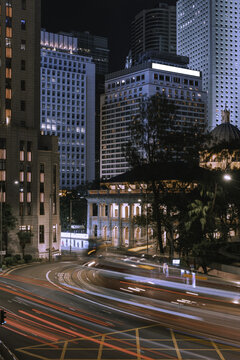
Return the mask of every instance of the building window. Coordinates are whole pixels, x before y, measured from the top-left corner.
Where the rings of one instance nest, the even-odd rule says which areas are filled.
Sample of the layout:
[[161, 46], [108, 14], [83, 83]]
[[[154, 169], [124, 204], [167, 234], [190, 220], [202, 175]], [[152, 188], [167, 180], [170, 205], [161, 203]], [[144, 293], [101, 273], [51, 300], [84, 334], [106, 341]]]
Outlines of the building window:
[[23, 18], [21, 21], [21, 30], [26, 30], [26, 22]]
[[22, 9], [22, 10], [26, 10], [26, 0], [22, 0], [21, 2], [22, 6], [21, 5]]
[[26, 103], [23, 99], [20, 103], [20, 107], [21, 111], [25, 111], [26, 109]]
[[40, 215], [44, 215], [45, 214], [44, 207], [44, 203], [42, 202], [40, 202]]
[[44, 238], [44, 225], [39, 225], [39, 243], [44, 243], [45, 239]]
[[26, 61], [25, 60], [21, 60], [21, 70], [24, 70], [22, 71], [26, 70]]
[[21, 80], [21, 90], [24, 91], [26, 90], [25, 81], [26, 80]]
[[20, 49], [24, 51], [26, 50], [26, 40], [22, 39], [21, 42], [21, 44]]

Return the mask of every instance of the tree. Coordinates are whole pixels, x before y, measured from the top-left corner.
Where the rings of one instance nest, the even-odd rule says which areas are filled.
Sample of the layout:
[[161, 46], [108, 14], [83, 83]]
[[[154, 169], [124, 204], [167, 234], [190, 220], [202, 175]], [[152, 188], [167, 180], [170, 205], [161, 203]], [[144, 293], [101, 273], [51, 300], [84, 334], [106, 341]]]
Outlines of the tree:
[[[157, 167], [160, 163], [167, 162], [188, 161], [191, 157], [191, 163], [199, 163], [199, 151], [204, 141], [204, 135], [200, 133], [194, 122], [187, 127], [182, 127], [179, 123], [176, 113], [177, 109], [173, 102], [166, 98], [164, 95], [157, 94], [149, 98], [141, 100], [139, 113], [130, 124], [130, 138], [128, 143], [125, 147], [125, 152], [128, 163], [133, 169], [139, 166], [149, 165], [151, 167]], [[149, 190], [153, 194], [151, 203], [152, 211], [152, 216], [155, 223], [156, 232], [159, 244], [160, 252], [164, 252], [162, 236], [164, 222], [166, 226], [166, 214], [164, 205], [168, 206], [170, 198], [168, 196], [169, 190], [161, 180], [154, 178], [147, 180], [143, 178], [141, 180], [145, 181]], [[173, 225], [172, 219], [168, 222], [168, 226]], [[172, 214], [169, 210], [167, 215]]]
[[8, 247], [8, 235], [9, 231], [14, 229], [16, 227], [17, 219], [13, 216], [12, 211], [12, 210], [9, 204], [5, 203], [3, 203], [2, 206], [2, 227], [3, 245], [7, 253]]
[[200, 267], [201, 265], [206, 274], [208, 270], [207, 267], [218, 258], [218, 252], [220, 248], [225, 246], [230, 238], [230, 231], [234, 229], [235, 231], [239, 225], [240, 194], [235, 193], [231, 193], [231, 189], [224, 188], [217, 180], [217, 177], [215, 183], [210, 183], [199, 186], [199, 191], [194, 200], [188, 205], [188, 215], [185, 219], [185, 225], [184, 242], [182, 246], [189, 255], [190, 252]]
[[30, 243], [31, 241], [31, 237], [34, 235], [30, 232], [32, 231], [26, 231], [22, 230], [18, 232], [17, 235], [18, 236], [20, 245], [22, 250], [22, 255], [24, 259], [25, 252], [25, 249], [26, 245]]

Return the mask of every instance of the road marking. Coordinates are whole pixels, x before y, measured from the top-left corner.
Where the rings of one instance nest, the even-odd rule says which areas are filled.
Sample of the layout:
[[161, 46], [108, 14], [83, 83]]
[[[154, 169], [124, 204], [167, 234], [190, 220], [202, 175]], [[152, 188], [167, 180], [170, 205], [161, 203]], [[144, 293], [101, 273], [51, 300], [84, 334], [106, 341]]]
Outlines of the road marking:
[[101, 342], [99, 347], [98, 356], [97, 360], [101, 360], [102, 356], [102, 352], [105, 339], [105, 335], [103, 335], [101, 339]]
[[140, 360], [141, 358], [141, 350], [140, 345], [139, 332], [139, 328], [136, 328], [136, 338], [137, 354], [137, 359]]
[[225, 360], [225, 359], [221, 352], [215, 343], [216, 342], [211, 341], [212, 344], [215, 349], [221, 360]]
[[172, 329], [170, 330], [171, 334], [173, 343], [177, 354], [178, 360], [182, 360], [182, 357], [179, 349], [178, 346], [175, 335]]
[[61, 355], [60, 360], [64, 360], [66, 351], [68, 345], [68, 341], [65, 341]]

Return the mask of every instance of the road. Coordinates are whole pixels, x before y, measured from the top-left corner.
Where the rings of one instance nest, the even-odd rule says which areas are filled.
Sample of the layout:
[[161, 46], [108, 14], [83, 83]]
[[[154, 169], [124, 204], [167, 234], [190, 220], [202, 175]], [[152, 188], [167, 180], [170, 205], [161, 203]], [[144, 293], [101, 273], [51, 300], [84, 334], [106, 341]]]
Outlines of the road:
[[[169, 292], [159, 291], [159, 286], [148, 284], [151, 288], [145, 292], [138, 289], [144, 289], [145, 284], [138, 279], [134, 284], [133, 271], [127, 274], [128, 280], [119, 278], [118, 272], [126, 275], [127, 266], [122, 266], [119, 272], [106, 269], [105, 259], [98, 259], [98, 263], [90, 265], [94, 260], [90, 259], [85, 267], [76, 262], [65, 262], [33, 265], [25, 267], [6, 273], [0, 277], [1, 305], [7, 312], [7, 323], [0, 327], [0, 339], [15, 353], [19, 360], [27, 360], [42, 359], [47, 360], [95, 359], [99, 360], [112, 359], [173, 359], [182, 360], [207, 359], [236, 360], [240, 358], [240, 348], [238, 344], [238, 337], [234, 335], [233, 323], [240, 313], [235, 313], [240, 308], [232, 307], [227, 299], [215, 308], [216, 295], [212, 295], [209, 301], [212, 307], [207, 313], [212, 325], [203, 316], [206, 310], [199, 307], [172, 303], [180, 296]], [[143, 276], [147, 270], [154, 272], [146, 264], [137, 271], [138, 276]], [[222, 313], [223, 309], [228, 311], [227, 315], [223, 313], [224, 323], [215, 316]], [[172, 298], [167, 305], [166, 296]], [[169, 284], [165, 290], [172, 291]], [[239, 334], [237, 321], [235, 331]], [[162, 294], [160, 298], [155, 293]], [[224, 334], [227, 340], [223, 341]]]

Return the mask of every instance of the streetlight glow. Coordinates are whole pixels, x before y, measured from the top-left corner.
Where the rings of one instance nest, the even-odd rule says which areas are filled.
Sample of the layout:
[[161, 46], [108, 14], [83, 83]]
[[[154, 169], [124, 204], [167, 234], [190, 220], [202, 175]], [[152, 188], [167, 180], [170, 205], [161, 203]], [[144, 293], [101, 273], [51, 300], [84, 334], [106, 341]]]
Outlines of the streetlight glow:
[[225, 175], [223, 177], [225, 181], [231, 181], [232, 179], [231, 175], [227, 174], [223, 174]]

